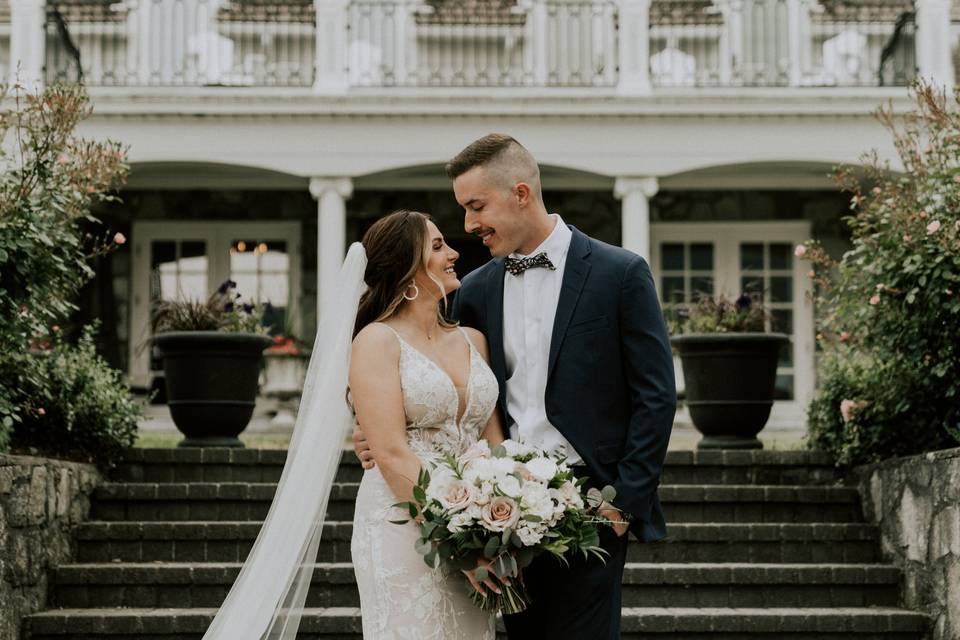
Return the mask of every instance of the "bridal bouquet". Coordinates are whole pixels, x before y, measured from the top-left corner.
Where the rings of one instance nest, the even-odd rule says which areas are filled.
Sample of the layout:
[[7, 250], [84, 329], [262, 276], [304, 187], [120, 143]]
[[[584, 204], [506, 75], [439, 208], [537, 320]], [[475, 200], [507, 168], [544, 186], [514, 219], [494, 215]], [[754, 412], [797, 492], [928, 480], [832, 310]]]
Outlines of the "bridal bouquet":
[[[414, 546], [431, 568], [447, 567], [472, 572], [479, 583], [491, 577], [499, 586], [501, 594], [481, 594], [470, 588], [474, 602], [482, 609], [515, 613], [525, 609], [529, 602], [519, 572], [538, 555], [550, 552], [566, 564], [565, 553], [576, 552], [604, 559], [606, 552], [599, 544], [598, 524], [610, 522], [594, 514], [602, 501], [611, 501], [615, 495], [613, 487], [583, 491], [584, 478], [576, 479], [562, 456], [541, 451], [510, 439], [492, 449], [482, 439], [458, 457], [446, 455], [428, 470], [423, 469], [413, 489], [413, 500], [395, 505], [408, 511], [419, 527], [420, 537]], [[393, 521], [397, 524], [408, 523], [408, 519]]]

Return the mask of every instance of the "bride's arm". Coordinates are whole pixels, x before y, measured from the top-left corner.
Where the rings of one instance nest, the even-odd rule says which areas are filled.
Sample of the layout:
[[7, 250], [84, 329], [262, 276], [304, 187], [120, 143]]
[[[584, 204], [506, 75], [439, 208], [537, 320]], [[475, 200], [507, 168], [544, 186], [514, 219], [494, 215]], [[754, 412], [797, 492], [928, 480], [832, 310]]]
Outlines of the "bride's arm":
[[[487, 423], [481, 435], [491, 446], [495, 446], [501, 443], [505, 439], [503, 434], [502, 421], [499, 409], [495, 409]], [[473, 343], [488, 365], [490, 362], [489, 349], [487, 341], [483, 333], [473, 328], [464, 327]]]
[[399, 371], [400, 346], [395, 335], [385, 326], [371, 324], [364, 328], [354, 340], [349, 375], [349, 383], [358, 421], [362, 428], [372, 454], [385, 480], [399, 501], [412, 500], [412, 488], [418, 477], [421, 466], [420, 461], [408, 446], [406, 438], [406, 425]]

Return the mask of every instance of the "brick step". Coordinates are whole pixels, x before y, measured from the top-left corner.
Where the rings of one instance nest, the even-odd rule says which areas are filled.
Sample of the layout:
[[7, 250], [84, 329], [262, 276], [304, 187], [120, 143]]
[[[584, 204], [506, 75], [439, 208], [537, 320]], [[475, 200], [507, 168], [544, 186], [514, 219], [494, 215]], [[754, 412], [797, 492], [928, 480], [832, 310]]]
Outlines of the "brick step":
[[[755, 484], [819, 485], [839, 483], [840, 476], [826, 453], [812, 451], [672, 451], [668, 451], [662, 484]], [[153, 449], [134, 448], [127, 451], [124, 458], [110, 474], [115, 481], [145, 482], [278, 482], [286, 458], [287, 450], [211, 448], [183, 448]], [[340, 482], [359, 482], [362, 470], [352, 451], [346, 450], [336, 478]]]
[[[805, 640], [922, 640], [929, 621], [924, 615], [896, 608], [702, 608], [672, 608], [646, 607], [623, 609], [622, 637], [629, 640], [639, 639], [732, 640], [739, 638]], [[199, 640], [216, 612], [214, 608], [197, 609], [60, 609], [33, 614], [25, 619], [26, 637], [30, 640], [70, 639], [75, 640], [149, 638], [153, 640]], [[304, 610], [298, 639], [361, 639], [360, 611], [355, 608], [309, 608]]]
[[[900, 571], [892, 566], [865, 564], [669, 564], [628, 563], [624, 572], [623, 606], [744, 607], [839, 607], [894, 606], [898, 604]], [[240, 563], [129, 563], [66, 564], [56, 569], [52, 593], [52, 607], [219, 607], [240, 570]], [[360, 605], [351, 563], [317, 563], [306, 605], [312, 607], [355, 607]]]
[[[631, 537], [627, 560], [638, 562], [751, 562], [823, 563], [844, 562], [870, 563], [878, 560], [877, 530], [873, 525], [840, 523], [796, 524], [724, 524], [680, 523], [669, 526], [669, 539], [655, 544], [641, 544]], [[253, 521], [217, 522], [118, 522], [93, 521], [78, 525], [76, 532], [79, 562], [108, 562], [113, 561], [242, 562], [247, 556], [262, 523]], [[323, 562], [345, 562], [350, 560], [351, 522], [327, 522], [316, 561]]]
[[[668, 522], [761, 522], [774, 523], [861, 522], [862, 518], [857, 490], [853, 487], [756, 485], [669, 485], [660, 487], [660, 496]], [[198, 521], [203, 520], [262, 520], [267, 514], [276, 489], [276, 483], [199, 483], [110, 483], [102, 485], [96, 490], [92, 511], [92, 518], [111, 521], [128, 520]], [[359, 483], [337, 483], [332, 488], [327, 517], [333, 520], [351, 520]]]

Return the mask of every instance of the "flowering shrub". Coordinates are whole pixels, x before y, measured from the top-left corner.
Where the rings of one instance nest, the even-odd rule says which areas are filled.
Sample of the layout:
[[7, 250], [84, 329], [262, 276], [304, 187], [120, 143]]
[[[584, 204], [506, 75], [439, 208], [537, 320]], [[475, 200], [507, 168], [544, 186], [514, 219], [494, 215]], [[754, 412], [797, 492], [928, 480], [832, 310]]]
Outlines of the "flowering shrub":
[[236, 283], [228, 279], [204, 302], [189, 300], [165, 300], [158, 303], [155, 308], [152, 319], [153, 334], [174, 331], [213, 331], [240, 332], [264, 334], [269, 333], [269, 328], [263, 325], [264, 314], [271, 312], [270, 304], [242, 303], [240, 294], [236, 291]]
[[742, 294], [733, 302], [722, 296], [715, 298], [703, 295], [693, 307], [677, 306], [672, 317], [667, 319], [671, 335], [703, 333], [754, 332], [764, 332], [768, 313], [760, 302], [747, 294]]
[[[94, 142], [74, 137], [75, 125], [90, 114], [89, 99], [82, 88], [75, 86], [51, 86], [38, 95], [24, 95], [20, 89], [0, 89], [0, 97], [11, 107], [0, 114], [0, 138], [12, 144], [0, 146], [0, 450], [5, 448], [14, 429], [35, 417], [30, 393], [52, 390], [50, 380], [32, 352], [42, 351], [42, 341], [76, 309], [74, 301], [81, 287], [94, 276], [89, 259], [106, 253], [127, 240], [120, 234], [96, 236], [85, 229], [97, 228], [98, 221], [89, 214], [93, 204], [115, 199], [112, 192], [124, 182], [128, 170], [123, 149], [115, 142]], [[65, 344], [58, 347], [63, 353], [70, 349]], [[103, 407], [104, 412], [112, 411], [113, 405]]]
[[24, 409], [10, 441], [14, 450], [94, 462], [106, 467], [119, 458], [124, 449], [134, 446], [138, 420], [142, 414], [141, 405], [135, 401], [121, 375], [96, 353], [94, 338], [96, 327], [86, 327], [76, 345], [65, 342], [58, 333], [50, 337], [51, 342], [43, 352], [26, 354], [20, 358], [26, 375], [20, 376], [17, 387], [19, 404]]
[[866, 157], [867, 187], [847, 168], [838, 169], [836, 177], [842, 188], [851, 193], [851, 215], [844, 219], [852, 231], [852, 247], [837, 263], [814, 241], [797, 248], [797, 255], [812, 260], [818, 311], [818, 339], [823, 349], [820, 393], [809, 409], [811, 444], [834, 452], [841, 463], [853, 464], [951, 446], [960, 440], [960, 111], [948, 106], [946, 98], [927, 86], [915, 87], [916, 109], [900, 117], [887, 108], [878, 112], [880, 121], [891, 132], [905, 172], [900, 176], [878, 161], [875, 153]]

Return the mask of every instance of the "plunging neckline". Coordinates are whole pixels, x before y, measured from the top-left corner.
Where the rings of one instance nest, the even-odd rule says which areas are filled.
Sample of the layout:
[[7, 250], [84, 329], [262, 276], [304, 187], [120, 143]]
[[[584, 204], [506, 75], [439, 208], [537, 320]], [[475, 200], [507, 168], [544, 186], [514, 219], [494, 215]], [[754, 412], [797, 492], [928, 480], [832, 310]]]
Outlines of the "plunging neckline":
[[452, 377], [442, 366], [402, 337], [398, 331], [386, 324], [396, 335], [398, 340], [436, 368], [446, 379], [453, 390], [456, 404], [453, 414], [455, 426], [460, 429], [462, 420], [469, 413], [472, 396], [470, 392], [470, 384], [473, 378], [474, 368], [474, 355], [475, 347], [462, 327], [458, 327], [468, 346], [469, 359], [467, 380], [464, 388], [465, 392], [463, 414], [459, 413], [460, 401], [460, 392]]

